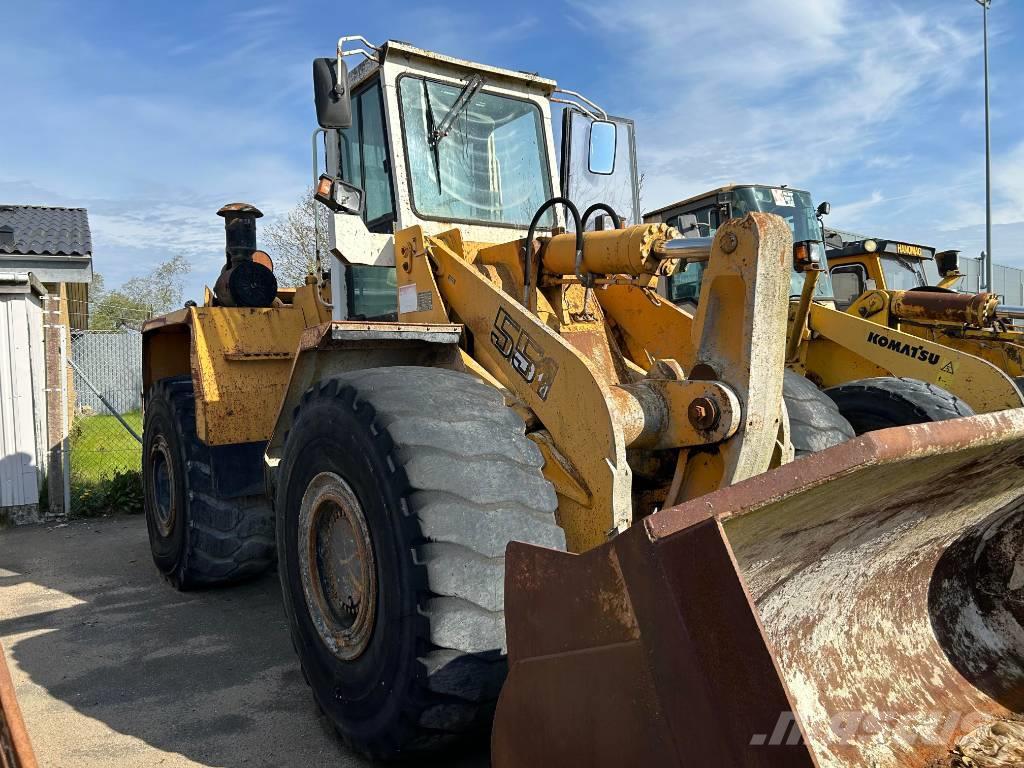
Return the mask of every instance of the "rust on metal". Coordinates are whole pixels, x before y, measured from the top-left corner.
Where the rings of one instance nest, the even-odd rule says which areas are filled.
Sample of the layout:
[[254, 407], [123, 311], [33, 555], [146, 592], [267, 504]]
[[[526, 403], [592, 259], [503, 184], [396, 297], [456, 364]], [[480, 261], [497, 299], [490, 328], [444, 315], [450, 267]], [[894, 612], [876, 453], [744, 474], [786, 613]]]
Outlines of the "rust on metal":
[[688, 419], [694, 427], [699, 430], [709, 430], [714, 428], [717, 424], [719, 420], [719, 413], [714, 401], [707, 397], [700, 397], [694, 399], [690, 404], [687, 411]]
[[985, 765], [976, 758], [996, 742], [1009, 754], [1020, 747], [1016, 729], [1006, 726], [1024, 715], [1024, 608], [1021, 601], [1024, 506], [1024, 409], [875, 432], [667, 510], [661, 510], [598, 549], [576, 556], [513, 543], [507, 552], [506, 613], [511, 675], [501, 697], [492, 745], [497, 767], [535, 764], [640, 765], [816, 765], [825, 768]]
[[500, 697], [492, 737], [492, 763], [497, 768], [536, 766], [710, 766], [741, 765], [814, 766], [807, 747], [800, 743], [800, 725], [790, 721], [781, 744], [770, 743], [781, 714], [794, 711], [720, 527], [712, 517], [699, 515], [669, 543], [654, 540], [637, 524], [607, 544], [578, 556], [513, 542], [506, 552], [505, 609], [510, 671]]
[[892, 313], [903, 320], [924, 320], [945, 323], [979, 326], [989, 325], [995, 315], [995, 310], [998, 304], [998, 297], [992, 293], [963, 294], [941, 291], [892, 291]]
[[15, 696], [14, 686], [6, 662], [2, 646], [0, 646], [0, 768], [36, 768], [37, 765], [22, 715]]

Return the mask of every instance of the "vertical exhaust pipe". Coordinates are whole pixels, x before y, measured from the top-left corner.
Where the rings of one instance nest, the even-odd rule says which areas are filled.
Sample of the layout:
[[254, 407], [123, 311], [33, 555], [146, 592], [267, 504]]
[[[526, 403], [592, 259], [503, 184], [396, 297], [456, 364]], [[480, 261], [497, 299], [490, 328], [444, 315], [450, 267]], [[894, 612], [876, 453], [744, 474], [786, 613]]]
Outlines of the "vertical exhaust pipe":
[[215, 284], [214, 292], [219, 305], [231, 307], [271, 307], [277, 293], [278, 285], [272, 270], [265, 265], [252, 260], [256, 249], [256, 219], [263, 215], [259, 209], [247, 203], [232, 203], [222, 207], [218, 213], [225, 221], [226, 262]]

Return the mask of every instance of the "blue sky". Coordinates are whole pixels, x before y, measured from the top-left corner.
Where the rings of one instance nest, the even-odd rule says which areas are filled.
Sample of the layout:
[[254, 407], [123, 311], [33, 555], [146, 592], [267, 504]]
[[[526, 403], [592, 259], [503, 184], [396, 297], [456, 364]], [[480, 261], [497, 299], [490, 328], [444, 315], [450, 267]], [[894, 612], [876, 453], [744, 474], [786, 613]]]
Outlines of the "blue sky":
[[[544, 74], [599, 101], [609, 112], [636, 118], [645, 211], [732, 180], [799, 186], [834, 204], [830, 223], [841, 228], [955, 248], [976, 256], [984, 244], [984, 191], [981, 8], [972, 0], [581, 0], [526, 0], [513, 4], [450, 3], [67, 2], [3, 0], [5, 37], [0, 49], [4, 117], [0, 124], [0, 202], [87, 206], [94, 234], [95, 265], [111, 287], [180, 252], [194, 263], [189, 293], [213, 281], [222, 258], [221, 221], [213, 214], [224, 201], [247, 200], [274, 217], [292, 206], [309, 180], [309, 138], [313, 123], [309, 60], [331, 53], [338, 35], [360, 33], [374, 41], [395, 38], [457, 56]], [[1024, 264], [1024, 2], [993, 0], [990, 21], [996, 262]]]

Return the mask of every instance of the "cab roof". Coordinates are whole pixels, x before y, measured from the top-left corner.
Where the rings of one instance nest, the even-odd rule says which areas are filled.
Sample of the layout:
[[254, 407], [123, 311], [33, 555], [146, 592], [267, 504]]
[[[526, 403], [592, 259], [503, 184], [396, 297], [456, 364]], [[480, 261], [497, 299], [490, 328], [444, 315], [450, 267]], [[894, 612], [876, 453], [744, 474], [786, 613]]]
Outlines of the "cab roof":
[[645, 213], [644, 217], [661, 214], [711, 196], [739, 189], [755, 187], [760, 187], [780, 189], [784, 188], [796, 192], [801, 192], [805, 193], [807, 191], [783, 185], [776, 185], [745, 183], [741, 184], [735, 183], [731, 183], [726, 185], [710, 190], [701, 193]]
[[[902, 241], [888, 240], [877, 238], [866, 238], [858, 240], [844, 241], [842, 248], [830, 248], [828, 252], [828, 258], [837, 258], [847, 256], [858, 256], [866, 253], [881, 254], [894, 254], [906, 258], [917, 258], [923, 260], [930, 260], [934, 258], [934, 248], [927, 246]], [[865, 244], [874, 242], [875, 247], [869, 250]]]
[[365, 61], [353, 69], [352, 78], [354, 83], [364, 80], [385, 61], [404, 60], [411, 65], [415, 60], [432, 63], [463, 70], [468, 73], [481, 73], [489, 80], [506, 82], [529, 87], [548, 96], [557, 89], [557, 81], [532, 73], [507, 69], [449, 56], [415, 46], [406, 42], [395, 40], [388, 40], [379, 47], [377, 58]]

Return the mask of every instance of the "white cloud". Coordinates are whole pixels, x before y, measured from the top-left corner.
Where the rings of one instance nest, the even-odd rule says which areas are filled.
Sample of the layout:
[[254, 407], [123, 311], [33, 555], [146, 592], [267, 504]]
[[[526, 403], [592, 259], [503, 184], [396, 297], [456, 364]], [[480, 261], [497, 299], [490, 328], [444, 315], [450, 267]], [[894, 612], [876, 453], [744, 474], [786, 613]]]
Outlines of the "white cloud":
[[831, 215], [837, 221], [843, 222], [844, 226], [858, 227], [864, 223], [864, 214], [871, 211], [886, 200], [879, 190], [874, 190], [868, 198], [844, 203], [834, 206]]
[[607, 42], [629, 40], [643, 53], [631, 59], [618, 79], [641, 86], [629, 90], [637, 116], [641, 167], [647, 174], [644, 207], [649, 209], [730, 181], [785, 183], [810, 188], [820, 197], [829, 197], [851, 210], [868, 192], [850, 190], [840, 181], [875, 158], [874, 169], [889, 169], [899, 178], [898, 167], [910, 161], [915, 149], [895, 140], [911, 131], [948, 91], [964, 81], [964, 64], [976, 55], [973, 39], [933, 7], [915, 14], [890, 4], [870, 10], [864, 4], [832, 0], [792, 0], [769, 3], [758, 0], [742, 0], [731, 4], [726, 24], [720, 6], [660, 2], [635, 9], [629, 0], [606, 0], [588, 4], [571, 0], [573, 10], [586, 14], [590, 25]]

